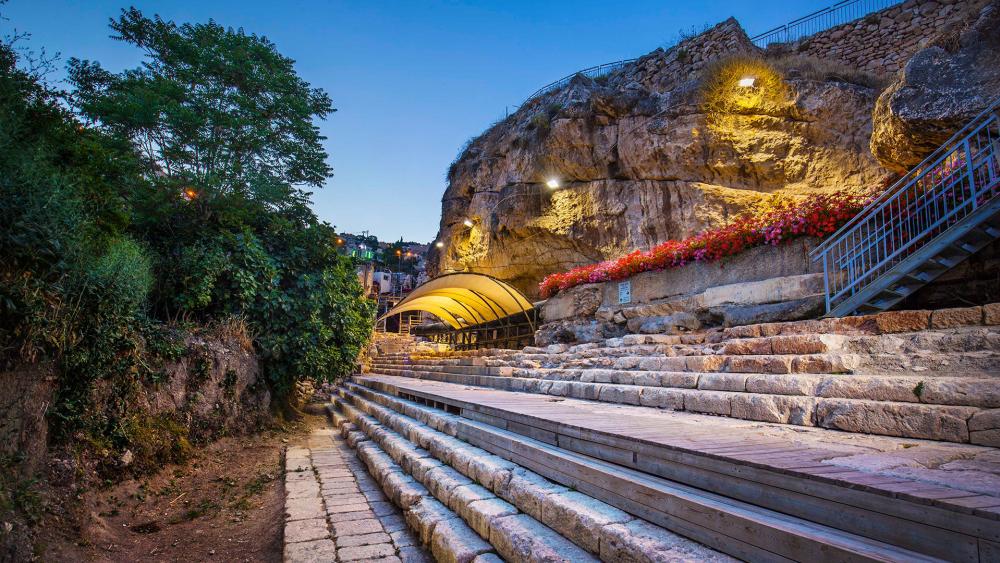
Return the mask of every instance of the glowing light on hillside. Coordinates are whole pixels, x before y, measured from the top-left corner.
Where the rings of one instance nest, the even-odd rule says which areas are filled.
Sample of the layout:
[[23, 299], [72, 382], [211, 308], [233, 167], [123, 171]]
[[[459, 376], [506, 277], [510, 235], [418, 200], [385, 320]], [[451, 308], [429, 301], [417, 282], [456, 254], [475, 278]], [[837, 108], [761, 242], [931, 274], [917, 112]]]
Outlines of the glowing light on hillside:
[[474, 226], [474, 223], [468, 218], [464, 220], [463, 223], [466, 227], [471, 228]]
[[752, 76], [747, 76], [742, 78], [738, 82], [738, 86], [742, 88], [750, 88], [754, 87], [756, 82], [756, 78]]
[[183, 196], [186, 200], [190, 201], [196, 199], [199, 195], [197, 191], [191, 187], [186, 187], [183, 191]]
[[440, 241], [439, 241], [435, 243], [435, 246], [438, 248], [442, 248], [444, 247], [444, 243]]
[[551, 189], [556, 189], [560, 187], [560, 183], [558, 179], [554, 178], [550, 178], [546, 183], [546, 186]]

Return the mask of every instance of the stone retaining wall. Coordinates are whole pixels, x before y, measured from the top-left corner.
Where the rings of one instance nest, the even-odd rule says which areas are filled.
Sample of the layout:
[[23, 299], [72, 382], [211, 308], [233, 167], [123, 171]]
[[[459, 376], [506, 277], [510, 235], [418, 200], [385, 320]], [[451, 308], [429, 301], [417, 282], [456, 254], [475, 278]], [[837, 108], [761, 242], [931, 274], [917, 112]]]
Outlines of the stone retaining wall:
[[769, 46], [770, 51], [788, 50], [799, 54], [842, 63], [848, 66], [877, 75], [891, 75], [900, 70], [914, 53], [932, 37], [951, 28], [972, 20], [990, 0], [908, 0], [902, 3], [859, 19], [810, 36], [791, 44], [781, 44]]

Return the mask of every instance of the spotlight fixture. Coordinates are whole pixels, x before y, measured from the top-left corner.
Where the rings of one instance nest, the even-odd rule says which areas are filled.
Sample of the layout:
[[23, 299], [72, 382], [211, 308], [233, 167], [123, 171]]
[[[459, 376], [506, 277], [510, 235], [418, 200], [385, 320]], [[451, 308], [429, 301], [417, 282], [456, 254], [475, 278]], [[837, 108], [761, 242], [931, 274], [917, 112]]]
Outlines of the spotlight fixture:
[[556, 189], [560, 187], [560, 183], [558, 179], [555, 178], [551, 178], [546, 181], [546, 186], [551, 189]]
[[435, 243], [435, 246], [438, 248], [442, 248], [444, 247], [444, 243], [440, 241], [439, 241]]
[[752, 76], [748, 76], [740, 79], [737, 85], [742, 88], [751, 88], [755, 86], [756, 78]]
[[466, 227], [470, 228], [474, 226], [473, 222], [469, 219], [468, 218], [464, 220], [463, 223]]

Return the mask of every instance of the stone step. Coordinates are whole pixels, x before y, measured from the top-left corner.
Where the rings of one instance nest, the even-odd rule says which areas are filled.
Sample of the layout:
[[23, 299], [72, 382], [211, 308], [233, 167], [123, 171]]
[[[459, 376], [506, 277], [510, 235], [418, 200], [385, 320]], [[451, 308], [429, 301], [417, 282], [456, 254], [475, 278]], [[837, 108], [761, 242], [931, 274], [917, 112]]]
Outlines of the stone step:
[[[507, 517], [521, 513], [520, 519], [532, 527], [545, 526], [556, 533], [593, 555], [607, 561], [670, 560], [674, 559], [729, 562], [730, 558], [583, 494], [552, 483], [535, 473], [432, 427], [447, 428], [446, 419], [434, 419], [432, 426], [341, 389], [341, 396], [349, 405], [345, 409], [355, 408], [377, 420], [386, 431], [378, 433], [379, 426], [361, 415], [358, 426], [368, 426], [370, 436], [379, 441], [385, 451], [420, 481], [437, 497], [460, 514], [469, 513], [466, 519], [482, 537], [494, 538], [493, 527], [504, 526]], [[509, 550], [498, 546], [502, 554]]]
[[[355, 434], [354, 441], [359, 444], [358, 452], [394, 503], [403, 508], [408, 522], [438, 561], [472, 561], [492, 553], [512, 562], [545, 561], [598, 561], [593, 556], [529, 515], [522, 512], [446, 464], [436, 460], [428, 451], [414, 445], [400, 435], [349, 404], [338, 401], [338, 405], [352, 422], [343, 426], [348, 435]], [[459, 451], [447, 450], [448, 454], [459, 455]]]
[[[993, 429], [1000, 425], [1000, 409], [964, 405], [932, 404], [855, 397], [892, 397], [893, 388], [876, 382], [867, 388], [859, 381], [850, 381], [856, 376], [843, 376], [842, 381], [833, 381], [820, 388], [825, 396], [795, 395], [809, 390], [805, 382], [754, 380], [748, 379], [742, 383], [756, 390], [774, 390], [769, 392], [720, 390], [727, 384], [739, 384], [734, 380], [701, 381], [700, 385], [717, 389], [695, 388], [691, 389], [568, 381], [553, 381], [531, 378], [468, 375], [407, 370], [379, 370], [378, 374], [485, 387], [509, 391], [532, 393], [626, 405], [642, 406], [724, 416], [746, 420], [805, 426], [816, 426], [850, 432], [996, 446], [1000, 446], [1000, 433]], [[967, 402], [989, 401], [993, 405], [999, 400], [995, 388], [990, 395], [966, 395], [928, 379], [927, 387], [935, 390], [927, 395], [944, 394], [952, 398], [968, 397]], [[907, 399], [904, 386], [896, 389], [900, 398]], [[703, 374], [717, 377], [725, 374]]]
[[350, 423], [343, 423], [340, 428], [349, 445], [356, 449], [358, 458], [364, 463], [371, 475], [395, 505], [402, 509], [406, 523], [423, 544], [438, 561], [496, 561], [496, 553], [492, 546], [481, 538], [456, 514], [431, 496], [426, 489], [403, 472], [398, 465], [362, 432]]
[[403, 364], [379, 364], [377, 372], [398, 375], [400, 371], [407, 372], [506, 377], [524, 379], [687, 389], [866, 400], [993, 408], [1000, 408], [1000, 380], [995, 377], [977, 377], [973, 374], [963, 377], [924, 375], [905, 376], [870, 374], [783, 374], [650, 371], [626, 369], [559, 369], [485, 368], [457, 370], [447, 366], [414, 366]]
[[[851, 472], [814, 471], [815, 475], [790, 475], [788, 471], [768, 471], [751, 462], [726, 457], [725, 452], [701, 457], [700, 461], [675, 446], [659, 451], [656, 444], [599, 439], [593, 432], [566, 421], [584, 414], [576, 405], [566, 406], [556, 420], [541, 419], [488, 405], [514, 404], [520, 394], [478, 404], [468, 400], [483, 393], [461, 387], [463, 400], [442, 393], [443, 384], [429, 388], [395, 385], [390, 378], [358, 378], [358, 384], [348, 384], [346, 397], [357, 396], [410, 418], [397, 419], [400, 428], [412, 428], [416, 420], [634, 515], [747, 561], [802, 561], [859, 560], [902, 561], [940, 559], [979, 561], [980, 542], [1000, 539], [998, 522], [894, 497], [890, 491], [875, 494], [859, 481], [900, 486], [899, 480]], [[848, 486], [834, 486], [831, 477], [849, 474], [858, 482]], [[458, 407], [457, 415], [419, 404], [416, 401]], [[520, 412], [539, 412], [536, 407], [525, 405]], [[757, 445], [756, 440], [742, 440], [743, 447]], [[983, 538], [966, 536], [978, 529]], [[768, 453], [771, 458], [788, 456]], [[930, 491], [924, 485], [913, 489]], [[607, 413], [596, 417], [607, 421]]]

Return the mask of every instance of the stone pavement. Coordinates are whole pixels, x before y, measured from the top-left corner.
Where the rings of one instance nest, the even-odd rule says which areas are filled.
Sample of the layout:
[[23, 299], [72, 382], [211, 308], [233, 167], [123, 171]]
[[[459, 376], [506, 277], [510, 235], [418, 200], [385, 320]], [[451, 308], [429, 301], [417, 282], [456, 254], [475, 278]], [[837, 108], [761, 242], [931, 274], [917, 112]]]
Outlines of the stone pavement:
[[422, 562], [431, 560], [408, 529], [398, 509], [388, 500], [343, 439], [329, 427], [316, 430], [301, 443], [288, 447], [285, 480], [286, 496], [285, 507], [284, 560], [289, 563], [370, 561], [393, 562]]

